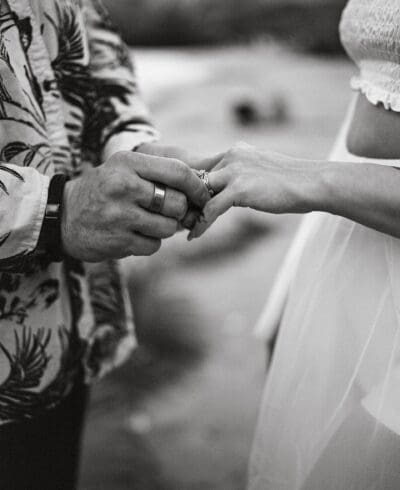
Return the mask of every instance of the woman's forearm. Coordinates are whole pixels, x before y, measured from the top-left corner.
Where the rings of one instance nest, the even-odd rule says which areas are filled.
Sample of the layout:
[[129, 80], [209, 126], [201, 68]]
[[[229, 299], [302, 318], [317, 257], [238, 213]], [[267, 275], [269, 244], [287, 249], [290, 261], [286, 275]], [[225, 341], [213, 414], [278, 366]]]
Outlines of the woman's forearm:
[[260, 151], [247, 145], [238, 145], [227, 152], [209, 176], [209, 182], [216, 195], [204, 208], [202, 217], [192, 231], [190, 238], [200, 236], [222, 214], [233, 206], [249, 207], [257, 210], [275, 214], [294, 213], [307, 213], [313, 211], [322, 211], [344, 217], [381, 232], [400, 238], [400, 170], [394, 167], [367, 163], [350, 163], [299, 159], [269, 151]]
[[309, 195], [311, 209], [327, 212], [345, 217], [366, 226], [391, 235], [400, 238], [400, 171], [393, 167], [371, 164], [323, 162], [317, 165], [317, 171], [312, 173], [315, 177], [315, 183]]

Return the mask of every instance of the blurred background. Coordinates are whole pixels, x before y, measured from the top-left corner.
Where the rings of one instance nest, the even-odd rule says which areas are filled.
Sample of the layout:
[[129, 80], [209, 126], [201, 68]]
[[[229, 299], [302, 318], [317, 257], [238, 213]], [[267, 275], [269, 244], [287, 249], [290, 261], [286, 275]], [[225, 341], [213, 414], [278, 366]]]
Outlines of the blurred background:
[[[298, 223], [298, 216], [275, 217], [244, 210], [233, 210], [219, 220], [217, 225], [198, 241], [187, 242], [184, 233], [169, 240], [156, 257], [130, 259], [126, 262], [141, 344], [131, 361], [108, 377], [94, 389], [85, 440], [81, 488], [87, 490], [243, 490], [245, 485], [247, 463], [266, 371], [265, 344], [252, 336], [252, 330], [266, 300], [274, 278]], [[106, 4], [134, 53], [142, 91], [165, 141], [205, 155], [225, 150], [239, 140], [294, 155], [321, 158], [327, 157], [351, 96], [348, 81], [354, 69], [341, 50], [337, 31], [344, 0], [114, 0], [107, 0]]]

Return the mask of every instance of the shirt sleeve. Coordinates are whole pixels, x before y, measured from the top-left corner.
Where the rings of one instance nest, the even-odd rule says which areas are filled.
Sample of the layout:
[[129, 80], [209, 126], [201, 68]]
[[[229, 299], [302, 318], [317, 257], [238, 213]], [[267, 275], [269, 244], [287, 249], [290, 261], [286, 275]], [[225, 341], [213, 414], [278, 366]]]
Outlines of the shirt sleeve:
[[99, 149], [103, 161], [115, 152], [123, 150], [129, 151], [143, 143], [155, 141], [160, 137], [151, 123], [148, 110], [141, 97], [139, 92], [133, 64], [129, 51], [111, 22], [108, 14], [100, 0], [84, 0], [86, 22], [90, 56], [89, 67], [92, 84], [93, 94], [92, 98], [93, 106], [87, 118], [86, 127], [86, 143], [93, 152]]
[[23, 167], [12, 164], [0, 163], [0, 272], [22, 272], [27, 259], [36, 249], [43, 220], [47, 201], [49, 181], [49, 177], [43, 175], [33, 168], [29, 167]]

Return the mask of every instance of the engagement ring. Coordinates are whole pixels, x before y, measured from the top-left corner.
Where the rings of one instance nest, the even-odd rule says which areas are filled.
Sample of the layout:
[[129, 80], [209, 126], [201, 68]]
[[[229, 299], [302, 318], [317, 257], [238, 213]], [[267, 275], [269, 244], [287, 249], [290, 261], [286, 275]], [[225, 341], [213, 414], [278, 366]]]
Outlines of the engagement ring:
[[209, 193], [210, 197], [213, 197], [215, 194], [215, 192], [211, 186], [209, 180], [209, 173], [205, 170], [199, 170], [197, 173], [200, 179], [202, 180], [206, 187]]

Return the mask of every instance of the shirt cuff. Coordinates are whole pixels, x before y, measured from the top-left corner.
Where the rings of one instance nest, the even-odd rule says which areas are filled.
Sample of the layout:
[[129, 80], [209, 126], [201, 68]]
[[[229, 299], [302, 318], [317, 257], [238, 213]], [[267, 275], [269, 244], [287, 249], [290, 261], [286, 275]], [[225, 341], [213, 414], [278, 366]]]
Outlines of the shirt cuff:
[[9, 182], [9, 200], [14, 201], [10, 205], [2, 223], [2, 227], [7, 230], [11, 230], [10, 237], [1, 247], [0, 259], [5, 259], [14, 257], [21, 254], [30, 253], [36, 249], [44, 217], [48, 197], [49, 177], [40, 173], [34, 169], [24, 168], [20, 172], [23, 176], [23, 182], [15, 180]]
[[159, 140], [160, 136], [158, 132], [152, 128], [148, 128], [145, 130], [135, 130], [133, 131], [125, 130], [116, 134], [109, 138], [104, 147], [102, 156], [102, 160], [106, 161], [115, 153], [119, 151], [131, 151], [142, 144], [155, 142]]

